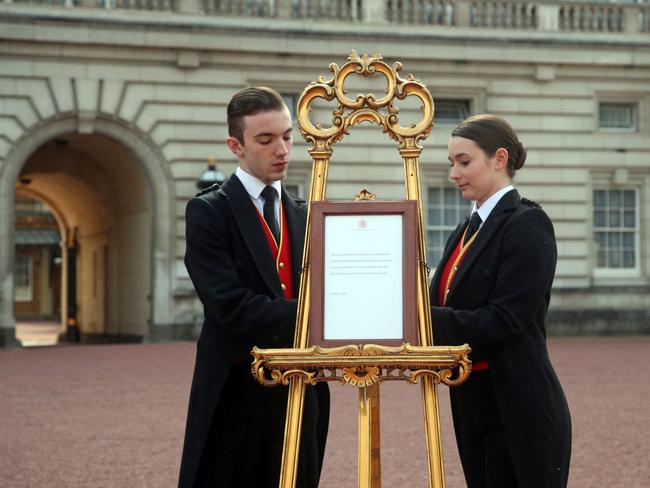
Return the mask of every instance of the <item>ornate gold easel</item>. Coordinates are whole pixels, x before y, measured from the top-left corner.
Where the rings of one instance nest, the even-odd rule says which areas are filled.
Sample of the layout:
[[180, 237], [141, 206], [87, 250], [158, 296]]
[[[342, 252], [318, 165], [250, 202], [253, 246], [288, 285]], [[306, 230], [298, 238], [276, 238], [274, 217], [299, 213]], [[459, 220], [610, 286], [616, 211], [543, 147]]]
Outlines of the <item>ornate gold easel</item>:
[[[441, 382], [449, 386], [461, 384], [471, 372], [470, 346], [434, 347], [432, 341], [428, 286], [428, 271], [419, 178], [419, 157], [422, 147], [417, 143], [429, 135], [433, 122], [433, 100], [427, 88], [410, 74], [404, 79], [400, 77], [401, 63], [386, 64], [379, 54], [360, 56], [353, 50], [346, 63], [341, 67], [333, 63], [328, 67], [334, 76], [327, 81], [323, 76], [305, 89], [298, 103], [298, 122], [301, 133], [312, 146], [309, 152], [313, 159], [310, 202], [324, 201], [329, 161], [333, 144], [343, 138], [351, 126], [364, 122], [377, 123], [393, 139], [399, 143], [398, 149], [404, 163], [406, 199], [418, 201], [418, 258], [416, 278], [419, 347], [407, 344], [397, 347], [368, 344], [326, 348], [315, 346], [308, 347], [310, 300], [310, 238], [312, 234], [311, 220], [308, 214], [294, 349], [253, 349], [253, 373], [264, 386], [289, 385], [289, 395], [280, 488], [293, 488], [295, 484], [305, 386], [322, 381], [336, 381], [359, 387], [358, 484], [360, 488], [379, 488], [380, 480], [378, 402], [380, 381], [401, 380], [422, 384], [430, 488], [445, 487], [436, 385]], [[345, 79], [352, 74], [368, 77], [381, 73], [387, 80], [386, 95], [378, 99], [373, 94], [359, 95], [354, 100], [347, 97], [344, 88]], [[395, 99], [403, 100], [409, 96], [416, 96], [422, 103], [423, 119], [407, 128], [399, 124], [399, 109], [392, 104]], [[332, 126], [326, 129], [309, 121], [310, 103], [317, 98], [338, 102], [338, 107], [333, 111]]]

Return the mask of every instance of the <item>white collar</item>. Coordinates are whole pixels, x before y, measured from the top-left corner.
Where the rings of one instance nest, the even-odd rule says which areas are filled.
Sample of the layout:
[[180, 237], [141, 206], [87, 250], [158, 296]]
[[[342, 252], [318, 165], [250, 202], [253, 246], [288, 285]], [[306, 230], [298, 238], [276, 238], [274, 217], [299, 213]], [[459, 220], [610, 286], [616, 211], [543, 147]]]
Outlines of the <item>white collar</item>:
[[474, 203], [473, 211], [477, 211], [480, 217], [481, 217], [482, 223], [486, 221], [492, 211], [496, 206], [500, 200], [505, 194], [514, 189], [514, 185], [509, 185], [496, 192], [491, 196], [479, 207], [477, 207], [477, 202]]
[[[235, 174], [239, 179], [250, 196], [255, 200], [259, 199], [262, 191], [267, 185], [256, 177], [243, 170], [241, 167], [237, 167]], [[276, 180], [270, 185], [278, 191], [279, 200], [281, 200], [281, 188], [282, 190], [281, 180]]]

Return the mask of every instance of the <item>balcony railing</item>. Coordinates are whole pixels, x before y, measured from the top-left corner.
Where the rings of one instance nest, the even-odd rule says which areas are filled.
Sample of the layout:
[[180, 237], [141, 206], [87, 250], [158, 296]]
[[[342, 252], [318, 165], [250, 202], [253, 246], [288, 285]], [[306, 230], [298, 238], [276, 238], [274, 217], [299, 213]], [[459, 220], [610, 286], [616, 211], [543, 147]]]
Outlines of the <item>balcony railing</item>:
[[555, 0], [540, 1], [504, 0], [485, 1], [481, 0], [0, 0], [3, 4], [10, 4], [118, 9], [152, 10], [217, 16], [347, 22], [353, 23], [417, 25], [522, 30], [578, 32], [635, 33], [650, 33], [650, 0], [644, 0], [645, 3], [572, 0], [565, 1]]
[[215, 15], [282, 18], [350, 21], [362, 21], [361, 15], [363, 0], [202, 0], [203, 12]]
[[452, 0], [442, 1], [427, 0], [421, 1], [387, 0], [385, 9], [387, 21], [392, 23], [407, 24], [419, 24], [442, 25], [452, 26], [456, 24], [455, 14], [456, 8], [456, 2]]
[[179, 0], [5, 0], [0, 3], [9, 4], [49, 6], [76, 7], [114, 9], [148, 10], [151, 11], [177, 11]]
[[484, 27], [514, 29], [536, 29], [539, 24], [539, 10], [537, 6], [538, 2], [520, 2], [512, 1], [510, 2], [503, 1], [499, 2], [472, 2], [470, 9], [470, 18], [469, 25], [476, 27]]
[[626, 20], [624, 7], [620, 5], [607, 5], [592, 3], [578, 5], [561, 5], [559, 11], [559, 25], [561, 30], [568, 31], [594, 31], [617, 32], [623, 32], [625, 28], [624, 24]]
[[292, 0], [290, 3], [291, 18], [312, 19], [342, 20], [349, 21], [363, 21], [362, 15], [364, 0], [332, 0], [328, 1], [318, 0]]
[[246, 1], [238, 0], [202, 0], [203, 12], [210, 15], [229, 16], [262, 17], [276, 17], [275, 0], [250, 0]]

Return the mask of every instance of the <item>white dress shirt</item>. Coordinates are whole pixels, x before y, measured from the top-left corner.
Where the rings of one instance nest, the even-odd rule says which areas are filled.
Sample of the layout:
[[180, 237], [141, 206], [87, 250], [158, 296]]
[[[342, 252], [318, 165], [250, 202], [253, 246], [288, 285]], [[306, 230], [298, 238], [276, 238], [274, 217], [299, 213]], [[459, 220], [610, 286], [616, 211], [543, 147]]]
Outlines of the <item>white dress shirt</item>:
[[[262, 216], [264, 213], [265, 198], [260, 194], [267, 185], [256, 177], [248, 173], [240, 167], [238, 167], [235, 174], [239, 178], [254, 204]], [[275, 188], [278, 194], [278, 198], [275, 203], [274, 210], [276, 221], [280, 226], [280, 214], [281, 188], [281, 180], [273, 181], [272, 187]]]
[[496, 192], [491, 196], [479, 207], [475, 201], [474, 204], [473, 211], [477, 211], [481, 219], [481, 223], [479, 229], [487, 219], [492, 211], [496, 206], [500, 200], [505, 194], [514, 189], [514, 185], [509, 185]]

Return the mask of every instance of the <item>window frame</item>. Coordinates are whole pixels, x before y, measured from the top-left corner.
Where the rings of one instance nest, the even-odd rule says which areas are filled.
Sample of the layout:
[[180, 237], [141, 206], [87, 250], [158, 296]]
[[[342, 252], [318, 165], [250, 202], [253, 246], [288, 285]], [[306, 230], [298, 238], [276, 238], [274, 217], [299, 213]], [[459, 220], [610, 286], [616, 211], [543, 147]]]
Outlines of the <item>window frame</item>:
[[474, 112], [472, 108], [473, 106], [473, 101], [471, 97], [456, 97], [452, 98], [448, 97], [440, 97], [436, 100], [434, 100], [434, 108], [444, 103], [464, 102], [467, 106], [467, 117], [462, 117], [457, 121], [453, 121], [449, 119], [436, 119], [437, 108], [435, 111], [434, 114], [434, 122], [437, 126], [442, 127], [455, 127], [461, 122], [473, 114]]
[[[591, 240], [594, 251], [594, 259], [593, 274], [594, 278], [616, 278], [641, 277], [641, 264], [643, 258], [641, 250], [641, 208], [640, 204], [641, 200], [641, 188], [630, 185], [607, 185], [599, 184], [592, 187]], [[635, 220], [634, 225], [634, 244], [635, 266], [615, 268], [611, 267], [600, 267], [598, 261], [598, 250], [596, 242], [596, 232], [607, 232], [601, 229], [613, 229], [610, 227], [596, 227], [595, 216], [596, 207], [595, 202], [596, 191], [634, 191], [634, 197]], [[606, 207], [609, 212], [609, 205]]]
[[[620, 102], [612, 101], [604, 101], [600, 100], [598, 104], [598, 127], [600, 131], [611, 132], [626, 132], [633, 133], [639, 131], [639, 103], [635, 101], [624, 101]], [[605, 106], [612, 106], [629, 107], [631, 112], [630, 119], [631, 117], [631, 122], [630, 126], [617, 127], [615, 126], [606, 126], [602, 125], [601, 117], [602, 107]]]
[[20, 259], [25, 259], [27, 263], [27, 279], [28, 281], [26, 285], [22, 286], [18, 285], [18, 277], [17, 266], [14, 266], [14, 302], [28, 303], [34, 301], [34, 256], [30, 254], [20, 254], [16, 253], [15, 260], [16, 265]]
[[[290, 192], [296, 196], [300, 198], [305, 199], [304, 190], [305, 187], [304, 182], [298, 181], [294, 179], [290, 179], [286, 178], [282, 183], [285, 188]], [[293, 192], [291, 187], [295, 187], [297, 191]]]
[[487, 95], [485, 87], [451, 87], [447, 85], [440, 86], [437, 80], [433, 79], [428, 83], [428, 87], [432, 95], [434, 103], [434, 131], [438, 129], [445, 132], [447, 137], [449, 133], [449, 128], [454, 128], [457, 124], [438, 123], [435, 119], [435, 112], [436, 104], [442, 101], [449, 100], [467, 100], [469, 103], [469, 116], [486, 112], [487, 104]]
[[[619, 134], [635, 134], [647, 132], [650, 122], [650, 95], [646, 92], [635, 92], [633, 91], [625, 93], [599, 90], [594, 92], [594, 131], [597, 132]], [[609, 128], [600, 126], [600, 104], [631, 104], [635, 105], [636, 121], [634, 129], [620, 128]]]
[[[285, 90], [280, 92], [279, 92], [284, 101], [288, 108], [290, 113], [292, 122], [295, 122], [297, 119], [297, 104], [300, 97], [300, 94], [291, 91]], [[294, 101], [290, 104], [288, 103], [290, 98]]]
[[[430, 190], [434, 189], [441, 191], [441, 208], [444, 212], [445, 207], [444, 202], [444, 190], [454, 190], [459, 201], [468, 203], [467, 216], [471, 213], [474, 203], [473, 201], [468, 201], [463, 199], [458, 189], [450, 185], [443, 182], [436, 183], [432, 182], [426, 185], [426, 196], [425, 207], [426, 223], [425, 221], [427, 263], [431, 271], [430, 275], [432, 277], [444, 252], [444, 246], [446, 241], [461, 221], [462, 215], [459, 216], [459, 220], [455, 223], [449, 226], [439, 225], [435, 226], [430, 223], [429, 215], [431, 202], [430, 197]], [[430, 232], [443, 232], [443, 242], [440, 255], [435, 263], [431, 261], [430, 250], [431, 244], [429, 238]], [[458, 210], [459, 214], [462, 213], [462, 208], [455, 207], [455, 210]], [[448, 232], [445, 237], [445, 232]]]

